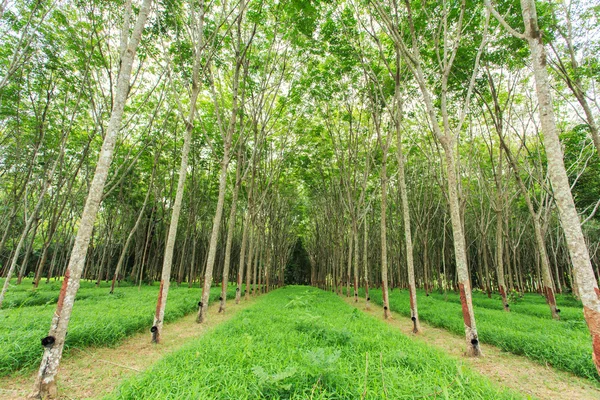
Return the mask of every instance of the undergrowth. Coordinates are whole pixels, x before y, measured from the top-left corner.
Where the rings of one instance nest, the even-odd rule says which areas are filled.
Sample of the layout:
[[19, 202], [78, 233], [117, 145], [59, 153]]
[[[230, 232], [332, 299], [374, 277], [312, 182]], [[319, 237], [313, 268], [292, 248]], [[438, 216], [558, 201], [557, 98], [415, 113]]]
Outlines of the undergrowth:
[[[525, 299], [520, 305], [522, 312], [508, 312], [479, 306], [479, 299], [474, 302], [475, 315], [479, 338], [481, 342], [495, 345], [505, 351], [518, 355], [523, 355], [543, 365], [548, 364], [556, 368], [593, 380], [600, 381], [592, 360], [592, 344], [588, 329], [583, 318], [566, 319], [559, 321], [533, 316], [531, 311], [536, 309], [535, 305], [529, 305]], [[420, 320], [436, 327], [443, 328], [458, 335], [464, 335], [464, 326], [460, 301], [444, 301], [443, 297], [435, 295], [426, 297], [420, 290], [418, 296], [418, 308]], [[410, 316], [409, 295], [407, 290], [394, 289], [390, 294], [390, 309], [405, 316]], [[371, 289], [369, 293], [372, 301], [377, 304], [382, 305], [382, 295], [380, 289]], [[449, 293], [449, 299], [458, 295]], [[364, 296], [362, 289], [359, 293]]]
[[[509, 302], [509, 307], [512, 312], [529, 315], [546, 319], [552, 319], [550, 309], [543, 296], [535, 294], [527, 294], [515, 302]], [[572, 300], [567, 297], [557, 295], [556, 298], [561, 320], [566, 321], [577, 321], [584, 322], [584, 319], [581, 304], [577, 305], [577, 300]], [[486, 294], [474, 291], [472, 296], [474, 306], [496, 310], [504, 311], [501, 296], [493, 293], [492, 298], [488, 298]], [[456, 303], [460, 303], [460, 298], [458, 293], [452, 292], [441, 293], [434, 291], [429, 295], [438, 300], [442, 300]], [[424, 296], [425, 292], [421, 292]]]
[[[66, 355], [73, 348], [80, 348], [90, 346], [110, 346], [118, 344], [121, 340], [133, 334], [150, 328], [153, 321], [158, 291], [158, 286], [142, 286], [140, 290], [132, 286], [120, 288], [110, 295], [107, 287], [95, 288], [82, 288], [83, 300], [78, 293], [69, 326], [65, 346]], [[20, 369], [29, 370], [39, 364], [44, 350], [39, 340], [47, 335], [55, 308], [55, 301], [42, 305], [20, 307], [0, 310], [0, 376], [6, 375]], [[199, 288], [178, 287], [171, 285], [165, 315], [165, 322], [176, 320], [196, 310], [201, 292]], [[211, 290], [210, 303], [217, 301], [220, 295], [220, 287], [213, 287]], [[228, 299], [235, 298], [235, 287], [229, 286]]]
[[294, 286], [280, 289], [262, 297], [253, 305], [237, 314], [232, 319], [159, 361], [154, 367], [122, 384], [109, 398], [114, 399], [324, 399], [406, 399], [432, 398], [461, 399], [501, 399], [522, 398], [518, 394], [502, 391], [487, 380], [442, 352], [408, 338], [388, 325], [349, 306], [335, 295], [314, 288]]

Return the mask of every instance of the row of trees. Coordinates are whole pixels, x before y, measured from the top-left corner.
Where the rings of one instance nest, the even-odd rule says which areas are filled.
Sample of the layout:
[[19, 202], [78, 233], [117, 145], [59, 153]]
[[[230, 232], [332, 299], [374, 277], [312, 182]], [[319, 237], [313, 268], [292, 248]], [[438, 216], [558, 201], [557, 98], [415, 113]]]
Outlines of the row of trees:
[[225, 311], [228, 282], [235, 282], [238, 303], [245, 287], [245, 298], [284, 282], [284, 269], [295, 243], [300, 204], [297, 188], [288, 182], [286, 164], [295, 147], [291, 137], [297, 105], [288, 105], [295, 76], [289, 66], [295, 56], [283, 36], [292, 34], [284, 27], [294, 9], [259, 3], [152, 2], [116, 2], [17, 2], [2, 10], [3, 46], [1, 99], [2, 117], [2, 238], [0, 244], [4, 282], [0, 304], [11, 285], [10, 277], [32, 276], [35, 288], [42, 280], [65, 276], [32, 398], [56, 394], [55, 379], [62, 354], [68, 323], [81, 279], [112, 280], [111, 294], [122, 279], [140, 284], [160, 281], [152, 341], [160, 341], [169, 285], [200, 282], [203, 290], [199, 301], [198, 322], [205, 321], [210, 289], [214, 279], [222, 284], [220, 311]]
[[[383, 288], [385, 317], [389, 316], [388, 286], [409, 288], [414, 332], [420, 330], [416, 288], [460, 291], [468, 353], [480, 355], [471, 288], [500, 293], [507, 312], [509, 291], [537, 291], [545, 295], [553, 318], [559, 318], [554, 292], [570, 291], [581, 299], [593, 338], [595, 359], [600, 363], [600, 301], [598, 291], [600, 227], [600, 166], [596, 100], [598, 9], [573, 2], [436, 2], [379, 0], [338, 2], [245, 0], [209, 2], [161, 0], [0, 2], [0, 91], [1, 160], [0, 197], [0, 257], [3, 277], [33, 276], [34, 284], [65, 276], [33, 397], [53, 394], [68, 323], [80, 279], [112, 280], [112, 292], [120, 280], [160, 283], [151, 340], [159, 343], [170, 283], [202, 284], [197, 322], [207, 319], [208, 292], [214, 280], [222, 284], [220, 311], [224, 311], [228, 282], [236, 284], [238, 302], [262, 286], [282, 285], [289, 258], [302, 244], [309, 254], [312, 284], [358, 296], [358, 288], [375, 285]], [[0, 305], [11, 283], [7, 278], [0, 296]], [[305, 280], [294, 270], [286, 276]]]
[[312, 266], [311, 283], [341, 293], [343, 287], [357, 298], [358, 287], [365, 288], [368, 307], [370, 283], [382, 288], [385, 318], [389, 317], [388, 286], [407, 288], [410, 292], [413, 331], [420, 331], [416, 288], [459, 291], [461, 298], [468, 355], [481, 354], [471, 298], [472, 287], [501, 294], [505, 310], [509, 311], [509, 291], [537, 291], [545, 296], [553, 318], [560, 319], [554, 293], [569, 291], [582, 300], [586, 319], [592, 335], [594, 360], [600, 369], [599, 219], [598, 167], [600, 160], [596, 122], [598, 107], [593, 108], [597, 78], [597, 61], [593, 55], [597, 25], [591, 22], [597, 10], [573, 2], [539, 5], [529, 0], [514, 3], [424, 2], [372, 0], [366, 4], [347, 2], [328, 13], [321, 26], [322, 52], [314, 60], [313, 70], [319, 71], [309, 94], [315, 105], [310, 134], [304, 145], [311, 191], [310, 225], [305, 233]]

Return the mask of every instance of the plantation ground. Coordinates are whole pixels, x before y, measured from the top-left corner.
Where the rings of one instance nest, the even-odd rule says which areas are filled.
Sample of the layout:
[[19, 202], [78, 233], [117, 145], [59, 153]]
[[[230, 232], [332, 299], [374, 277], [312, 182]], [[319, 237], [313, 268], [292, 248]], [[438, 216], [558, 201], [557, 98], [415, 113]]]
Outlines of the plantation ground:
[[[463, 336], [453, 334], [444, 329], [434, 327], [421, 321], [422, 332], [417, 335], [412, 335], [412, 320], [396, 312], [392, 312], [392, 319], [385, 321], [390, 325], [409, 336], [440, 349], [465, 363], [475, 370], [497, 383], [539, 399], [550, 399], [565, 398], [565, 392], [570, 400], [600, 399], [600, 385], [595, 382], [531, 361], [524, 357], [511, 354], [489, 344], [482, 345], [484, 357], [474, 358], [464, 357], [465, 340]], [[356, 304], [352, 298], [345, 298], [347, 303], [376, 318], [383, 318], [383, 307], [372, 303], [369, 311], [364, 309], [365, 303], [363, 298]]]
[[[195, 323], [195, 317], [194, 313], [164, 326], [163, 339], [159, 347], [149, 342], [149, 334], [145, 332], [139, 333], [125, 340], [117, 347], [112, 347], [80, 349], [73, 349], [70, 356], [61, 362], [59, 381], [59, 399], [69, 399], [98, 398], [108, 394], [122, 381], [150, 367], [167, 354], [179, 348], [192, 339], [211, 331], [217, 325], [228, 320], [241, 310], [251, 305], [255, 301], [251, 301], [228, 307], [225, 314], [218, 314], [218, 303], [213, 304], [209, 307], [210, 319], [205, 323], [200, 325]], [[22, 399], [28, 394], [36, 372], [15, 374], [12, 376], [0, 378], [0, 400], [17, 399]]]
[[[521, 338], [527, 358], [509, 353], [489, 344], [483, 346], [485, 357], [479, 359], [463, 358], [464, 338], [453, 325], [460, 324], [460, 306], [454, 294], [426, 296], [420, 292], [419, 298], [422, 321], [431, 320], [440, 329], [424, 322], [422, 335], [410, 334], [411, 320], [395, 312], [392, 320], [383, 322], [381, 307], [373, 303], [371, 311], [364, 311], [364, 298], [356, 305], [352, 299], [308, 287], [286, 287], [241, 305], [230, 302], [226, 316], [217, 314], [218, 288], [213, 288], [208, 324], [200, 326], [194, 322], [195, 303], [199, 296], [199, 289], [176, 288], [169, 294], [173, 314], [164, 334], [165, 339], [160, 346], [150, 345], [145, 318], [154, 306], [156, 287], [123, 287], [111, 297], [104, 285], [97, 289], [92, 282], [84, 284], [75, 308], [81, 315], [73, 323], [76, 340], [61, 365], [59, 384], [61, 398], [227, 398], [244, 399], [267, 398], [313, 399], [446, 398], [510, 399], [514, 398], [569, 399], [600, 399], [600, 385], [596, 379], [581, 378], [542, 364], [530, 354], [536, 332], [525, 330]], [[31, 389], [40, 337], [45, 336], [59, 284], [43, 286], [34, 294], [22, 284], [11, 294], [11, 308], [1, 310], [0, 341], [3, 357], [19, 355], [30, 362], [0, 378], [0, 399], [23, 398]], [[503, 323], [506, 316], [520, 327], [524, 318], [540, 329], [558, 329], [563, 336], [557, 347], [583, 335], [577, 332], [582, 318], [577, 315], [577, 304], [568, 298], [560, 298], [563, 321], [553, 321], [543, 312], [545, 306], [534, 294], [513, 305], [513, 313], [506, 315], [495, 301], [477, 293], [474, 299], [481, 335], [491, 341], [483, 332], [489, 322]], [[395, 289], [391, 294], [391, 309], [405, 315], [404, 293]], [[30, 332], [28, 337], [37, 346], [27, 347], [17, 340], [28, 328]], [[106, 327], [112, 333], [95, 339], [99, 327]], [[380, 302], [380, 291], [373, 290], [370, 295], [374, 303]], [[496, 337], [507, 332], [498, 327]], [[568, 366], [571, 358], [562, 363]], [[553, 332], [546, 332], [554, 340]]]
[[[509, 313], [502, 311], [502, 305], [499, 299], [489, 299], [482, 294], [475, 294], [474, 305], [479, 339], [482, 343], [491, 344], [505, 351], [518, 355], [522, 355], [543, 365], [550, 365], [555, 368], [595, 381], [600, 381], [591, 357], [592, 347], [590, 335], [583, 317], [582, 308], [573, 307], [573, 300], [560, 298], [559, 305], [566, 317], [559, 321], [551, 319], [548, 307], [540, 303], [542, 296], [530, 295], [512, 306], [514, 310]], [[464, 336], [464, 330], [461, 307], [456, 294], [448, 293], [448, 302], [440, 295], [425, 296], [424, 292], [418, 290], [418, 308], [420, 320], [438, 328], [442, 328], [459, 336]], [[389, 296], [390, 309], [406, 316], [410, 316], [409, 295], [407, 290], [393, 289]], [[381, 305], [382, 301], [381, 290], [374, 289], [369, 291], [372, 302]], [[362, 289], [359, 294], [364, 296]]]
[[[78, 294], [70, 324], [65, 346], [67, 359], [71, 348], [83, 349], [92, 346], [113, 346], [118, 344], [124, 339], [140, 331], [147, 331], [152, 324], [158, 291], [158, 286], [144, 286], [140, 288], [129, 286], [117, 288], [113, 294], [109, 294], [109, 283], [104, 283], [98, 288], [91, 282], [85, 282]], [[38, 366], [43, 352], [40, 339], [46, 336], [50, 325], [60, 287], [60, 281], [41, 286], [39, 290], [32, 291], [30, 282], [26, 281], [21, 285], [15, 286], [7, 297], [6, 308], [0, 309], [0, 376], [19, 370], [30, 371]], [[165, 322], [171, 322], [197, 310], [197, 306], [201, 292], [199, 288], [171, 285], [165, 316]], [[219, 299], [221, 288], [213, 287], [209, 298], [211, 303]], [[235, 296], [235, 288], [231, 285], [227, 292], [230, 299]]]
[[264, 296], [253, 306], [239, 313], [230, 321], [166, 357], [152, 368], [122, 385], [110, 398], [127, 399], [172, 399], [195, 398], [231, 399], [393, 399], [427, 397], [443, 397], [457, 399], [517, 399], [525, 396], [501, 388], [440, 351], [415, 341], [385, 324], [349, 306], [335, 295], [315, 288], [294, 286], [281, 289]]

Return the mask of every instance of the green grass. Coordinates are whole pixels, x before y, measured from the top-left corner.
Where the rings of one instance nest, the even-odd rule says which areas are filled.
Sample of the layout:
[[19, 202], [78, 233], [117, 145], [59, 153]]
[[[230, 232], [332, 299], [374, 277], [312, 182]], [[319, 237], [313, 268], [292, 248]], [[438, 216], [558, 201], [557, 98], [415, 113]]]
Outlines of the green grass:
[[409, 399], [428, 398], [467, 399], [500, 399], [523, 398], [519, 394], [503, 391], [487, 380], [444, 353], [411, 339], [384, 323], [346, 304], [335, 295], [314, 288], [297, 286], [283, 288], [263, 296], [252, 306], [238, 313], [229, 321], [160, 360], [154, 367], [122, 384], [109, 398], [114, 399], [328, 399]]
[[[515, 313], [524, 314], [546, 319], [552, 319], [550, 309], [543, 296], [534, 294], [526, 294], [524, 298], [520, 299], [516, 302], [509, 302], [510, 310]], [[563, 296], [557, 297], [557, 306], [560, 310], [560, 316], [562, 321], [577, 321], [584, 322], [584, 319], [581, 302], [577, 307], [577, 300], [572, 300]], [[486, 294], [473, 291], [473, 303], [475, 307], [503, 311], [503, 306], [501, 296], [494, 293], [490, 299]], [[436, 299], [460, 304], [460, 298], [457, 292], [447, 292], [445, 295], [438, 292], [432, 292], [430, 296]]]
[[[481, 342], [492, 344], [508, 352], [525, 356], [544, 365], [548, 364], [556, 368], [596, 381], [600, 380], [592, 360], [592, 345], [589, 332], [583, 318], [557, 321], [547, 317], [541, 318], [527, 313], [513, 312], [507, 313], [503, 311], [479, 306], [475, 304], [475, 312], [478, 334]], [[464, 327], [460, 302], [445, 301], [437, 296], [426, 297], [420, 290], [418, 296], [418, 307], [420, 319], [428, 324], [445, 329], [458, 335], [464, 335]], [[409, 297], [408, 291], [395, 289], [390, 294], [390, 309], [403, 315], [410, 316]], [[372, 302], [382, 305], [381, 290], [373, 289], [369, 291]], [[529, 305], [525, 299], [522, 305], [522, 310], [535, 309], [535, 304]], [[449, 298], [457, 295], [449, 293]]]
[[[62, 281], [62, 279], [58, 280], [51, 280], [47, 285], [43, 279], [37, 288], [32, 287], [33, 279], [25, 278], [20, 285], [16, 285], [17, 279], [12, 279], [9, 288], [2, 306], [3, 309], [41, 305], [54, 304], [57, 302]], [[80, 300], [93, 297], [101, 297], [107, 294], [110, 290], [111, 282], [103, 282], [97, 287], [94, 281], [82, 281], [77, 294], [77, 300]], [[121, 288], [129, 288], [133, 286], [127, 282], [122, 282], [119, 286], [114, 289], [117, 291]], [[4, 284], [4, 278], [0, 282], [0, 286]]]
[[[107, 287], [96, 288], [84, 286], [81, 290], [85, 298], [81, 300], [78, 294], [69, 326], [65, 347], [67, 353], [70, 348], [92, 346], [114, 346], [126, 337], [143, 330], [149, 330], [153, 321], [159, 286], [142, 286], [140, 291], [135, 287], [123, 287], [115, 290], [114, 294], [110, 295]], [[43, 351], [40, 340], [47, 335], [55, 308], [55, 301], [43, 305], [27, 306], [0, 310], [0, 377], [20, 369], [28, 370], [39, 365]], [[199, 288], [177, 287], [171, 284], [165, 315], [165, 322], [173, 321], [196, 310], [201, 292]], [[210, 302], [218, 301], [220, 294], [220, 287], [213, 287], [211, 291]], [[230, 286], [227, 298], [235, 298], [235, 286]], [[53, 295], [52, 289], [47, 291]]]

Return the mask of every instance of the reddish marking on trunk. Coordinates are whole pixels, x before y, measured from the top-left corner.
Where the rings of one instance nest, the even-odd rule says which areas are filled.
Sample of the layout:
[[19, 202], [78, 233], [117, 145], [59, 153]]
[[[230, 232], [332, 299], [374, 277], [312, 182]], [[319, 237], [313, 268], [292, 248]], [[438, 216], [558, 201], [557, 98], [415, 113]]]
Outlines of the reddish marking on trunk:
[[504, 287], [505, 286], [499, 286], [499, 291], [500, 295], [504, 298], [506, 297], [506, 293]]
[[410, 303], [411, 311], [414, 310], [414, 305], [413, 292], [412, 287], [409, 287], [410, 299]]
[[161, 308], [162, 299], [163, 293], [164, 282], [165, 281], [161, 280], [158, 299], [156, 309], [156, 318], [157, 318], [161, 317], [159, 315]]
[[552, 288], [548, 287], [544, 287], [544, 290], [547, 302], [551, 305], [555, 305], [556, 303], [556, 302]]
[[595, 292], [599, 300], [600, 300], [600, 289], [598, 287], [594, 287]]
[[599, 374], [600, 374], [600, 312], [595, 311], [589, 308], [584, 306], [584, 315], [589, 329], [592, 336], [593, 350], [593, 360], [595, 364]]
[[65, 296], [66, 296], [66, 292], [69, 280], [70, 280], [70, 271], [68, 268], [65, 273], [64, 279], [61, 288], [57, 304], [57, 315], [58, 313], [59, 315], [62, 310]]
[[463, 317], [465, 325], [471, 328], [471, 324], [470, 315], [467, 304], [466, 294], [465, 293], [464, 285], [463, 283], [459, 283], [460, 298], [461, 302]]

